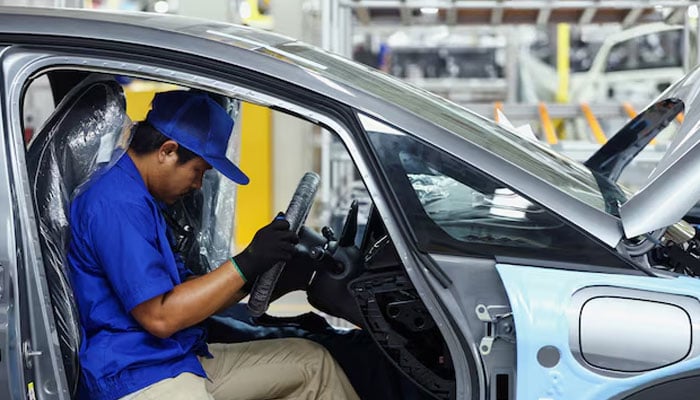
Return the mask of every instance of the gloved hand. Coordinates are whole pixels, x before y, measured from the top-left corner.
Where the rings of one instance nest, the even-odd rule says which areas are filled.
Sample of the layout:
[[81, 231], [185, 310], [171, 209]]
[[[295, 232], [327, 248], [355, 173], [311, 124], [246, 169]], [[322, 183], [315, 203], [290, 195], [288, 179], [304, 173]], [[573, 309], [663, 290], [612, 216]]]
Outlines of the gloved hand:
[[257, 231], [247, 248], [233, 258], [238, 267], [247, 286], [250, 287], [257, 277], [268, 270], [279, 261], [286, 261], [291, 259], [295, 248], [295, 244], [299, 241], [297, 234], [291, 231], [289, 222], [285, 219], [283, 214], [279, 213], [275, 219], [269, 224], [263, 227]]

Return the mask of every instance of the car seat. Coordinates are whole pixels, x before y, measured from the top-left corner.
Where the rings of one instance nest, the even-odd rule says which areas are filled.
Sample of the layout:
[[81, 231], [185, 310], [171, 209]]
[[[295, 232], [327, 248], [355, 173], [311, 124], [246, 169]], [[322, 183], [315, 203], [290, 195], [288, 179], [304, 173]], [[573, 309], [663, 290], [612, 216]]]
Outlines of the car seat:
[[50, 297], [67, 383], [72, 395], [76, 393], [79, 374], [80, 322], [65, 260], [70, 232], [68, 224], [69, 203], [77, 191], [96, 171], [105, 170], [125, 148], [128, 136], [124, 128], [129, 122], [126, 112], [125, 98], [121, 86], [109, 76], [95, 74], [87, 77], [65, 95], [28, 147], [27, 160], [30, 181], [38, 223], [40, 242]]

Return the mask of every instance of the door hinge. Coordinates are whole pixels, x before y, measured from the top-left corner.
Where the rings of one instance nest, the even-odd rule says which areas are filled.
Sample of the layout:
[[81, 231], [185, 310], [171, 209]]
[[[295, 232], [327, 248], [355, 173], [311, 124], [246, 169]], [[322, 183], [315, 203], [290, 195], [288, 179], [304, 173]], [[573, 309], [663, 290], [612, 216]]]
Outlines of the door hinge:
[[503, 305], [492, 305], [488, 306], [483, 304], [478, 304], [475, 309], [476, 314], [480, 321], [484, 322], [484, 335], [479, 344], [479, 350], [482, 355], [488, 355], [491, 351], [493, 344], [497, 339], [501, 339], [511, 343], [515, 343], [515, 326], [513, 320], [512, 313], [509, 306]]
[[33, 361], [34, 357], [42, 356], [42, 352], [40, 351], [32, 350], [31, 344], [28, 340], [23, 342], [23, 353], [26, 367], [30, 370], [33, 366]]

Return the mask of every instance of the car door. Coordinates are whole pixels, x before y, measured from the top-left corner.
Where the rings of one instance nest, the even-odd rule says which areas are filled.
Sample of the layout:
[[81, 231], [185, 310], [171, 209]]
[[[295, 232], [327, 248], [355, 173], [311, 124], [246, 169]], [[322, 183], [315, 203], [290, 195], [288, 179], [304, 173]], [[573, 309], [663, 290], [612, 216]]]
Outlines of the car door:
[[700, 360], [697, 356], [700, 349], [696, 343], [700, 318], [700, 281], [687, 277], [656, 277], [584, 270], [570, 270], [566, 264], [560, 264], [558, 268], [541, 268], [511, 263], [498, 263], [497, 268], [508, 294], [517, 330], [518, 387], [517, 391], [519, 398], [544, 399], [647, 399], [662, 383], [668, 391], [685, 392], [698, 382]]
[[[108, 51], [109, 41], [86, 38], [78, 45], [71, 39], [57, 35], [43, 41], [25, 34], [22, 39], [32, 43], [5, 48], [0, 55], [0, 64], [3, 69], [1, 84], [3, 135], [0, 139], [3, 151], [0, 155], [0, 197], [2, 198], [0, 216], [9, 228], [0, 245], [0, 398], [69, 399], [73, 393], [68, 381], [66, 364], [76, 366], [77, 349], [71, 354], [62, 353], [63, 333], [75, 338], [75, 332], [58, 329], [58, 325], [66, 323], [62, 315], [54, 314], [54, 308], [70, 309], [70, 305], [57, 301], [48, 282], [46, 266], [42, 259], [41, 238], [28, 173], [22, 110], [29, 110], [25, 90], [37, 79], [44, 77], [47, 72], [58, 75], [45, 95], [60, 98], [68, 92], [83, 78], [89, 74], [136, 76], [228, 93], [234, 95], [241, 92], [242, 88], [207, 77], [206, 70], [213, 74], [209, 63], [192, 74], [183, 61], [184, 54], [158, 48], [136, 45], [127, 49]], [[148, 58], [157, 52], [160, 57]], [[5, 195], [10, 200], [5, 207]], [[58, 257], [52, 253], [43, 257]], [[55, 275], [63, 271], [54, 270]], [[5, 389], [11, 394], [5, 396]]]
[[[23, 117], [24, 91], [36, 77], [35, 72], [61, 64], [54, 52], [40, 47], [30, 48], [10, 45], [0, 56], [0, 65], [2, 69], [2, 85], [4, 132], [7, 145], [3, 147], [9, 168], [9, 192], [13, 194], [11, 200], [12, 207], [2, 208], [12, 212], [13, 231], [7, 230], [8, 235], [14, 233], [15, 246], [9, 253], [9, 270], [14, 280], [9, 299], [15, 301], [15, 308], [10, 307], [9, 326], [13, 331], [8, 338], [10, 372], [6, 387], [10, 392], [9, 398], [70, 399], [72, 391], [67, 381], [64, 361], [71, 363], [74, 355], [62, 354], [58, 325], [67, 323], [54, 316], [53, 309], [68, 309], [70, 305], [61, 301], [65, 300], [49, 290], [48, 276], [53, 276], [44, 265], [44, 257], [57, 257], [57, 251], [53, 254], [42, 254], [39, 244], [41, 235], [33, 199], [32, 177], [28, 176], [27, 139], [24, 129]], [[66, 60], [73, 55], [71, 49], [65, 48], [61, 55]], [[51, 102], [50, 87], [43, 94]]]
[[519, 393], [520, 373], [518, 356], [520, 335], [528, 335], [526, 327], [522, 332], [515, 317], [516, 312], [511, 306], [510, 293], [499, 272], [498, 265], [504, 261], [553, 266], [560, 262], [598, 262], [602, 265], [634, 272], [626, 263], [558, 218], [517, 193], [502, 183], [428, 143], [376, 122], [372, 123], [365, 117], [364, 122], [368, 135], [398, 204], [396, 212], [408, 221], [416, 242], [414, 254], [420, 255], [418, 262], [421, 268], [406, 268], [416, 286], [426, 280], [448, 311], [447, 316], [458, 329], [459, 341], [470, 365], [462, 375], [467, 390], [472, 389], [470, 398], [493, 399], [530, 398]]
[[662, 382], [671, 381], [670, 385], [686, 385], [683, 373], [698, 369], [700, 362], [695, 356], [700, 349], [694, 340], [700, 315], [700, 282], [692, 278], [650, 276], [636, 268], [616, 252], [495, 179], [423, 142], [394, 130], [384, 130], [366, 123], [368, 134], [397, 199], [403, 215], [410, 223], [426, 274], [415, 279], [425, 279], [430, 283], [457, 326], [475, 365], [482, 364], [483, 378], [472, 370], [473, 381], [484, 380], [483, 399], [588, 399], [619, 398], [642, 399], [646, 390]]
[[[139, 61], [131, 54], [123, 54], [115, 60], [114, 53], [106, 57], [96, 48], [88, 57], [78, 49], [65, 46], [58, 50], [35, 45], [26, 47], [19, 46], [6, 49], [0, 57], [3, 70], [2, 81], [4, 136], [0, 139], [8, 145], [1, 147], [8, 150], [0, 155], [6, 161], [2, 165], [10, 166], [9, 172], [0, 168], [0, 184], [2, 196], [10, 196], [10, 206], [1, 208], [0, 214], [8, 213], [7, 226], [13, 226], [15, 230], [8, 230], [2, 245], [17, 242], [7, 250], [0, 246], [0, 280], [0, 312], [0, 344], [8, 349], [0, 348], [0, 383], [5, 377], [7, 385], [0, 385], [0, 398], [12, 398], [69, 399], [74, 393], [74, 387], [70, 385], [69, 374], [73, 377], [78, 373], [77, 345], [64, 352], [63, 343], [76, 343], [77, 332], [72, 329], [75, 320], [69, 313], [72, 303], [60, 292], [55, 291], [56, 287], [70, 290], [60, 264], [49, 263], [47, 258], [62, 259], [61, 253], [54, 249], [43, 254], [41, 245], [46, 229], [40, 230], [37, 221], [39, 214], [35, 209], [33, 200], [36, 188], [31, 187], [32, 176], [28, 176], [28, 158], [22, 121], [23, 109], [18, 106], [27, 100], [25, 89], [46, 72], [55, 78], [46, 96], [53, 94], [60, 98], [90, 73], [104, 77], [116, 70], [128, 75], [139, 71], [142, 75], [162, 79], [161, 70], [152, 63]], [[64, 194], [55, 188], [56, 197], [63, 198]], [[103, 117], [101, 125], [109, 125], [107, 117]], [[2, 390], [9, 390], [8, 396], [3, 396]], [[61, 39], [53, 39], [57, 45]]]
[[[17, 193], [13, 184], [22, 174], [14, 162], [17, 150], [21, 147], [22, 139], [12, 127], [10, 120], [12, 116], [3, 110], [0, 117], [0, 222], [5, 228], [0, 231], [0, 398], [16, 399], [21, 398], [32, 389], [32, 379], [25, 362], [25, 357], [29, 336], [29, 319], [28, 298], [24, 290], [26, 283], [24, 275], [27, 248], [22, 238], [23, 227], [20, 205], [23, 201], [21, 194]], [[3, 104], [8, 103], [6, 95], [9, 82], [4, 80], [0, 82], [0, 98]], [[1, 47], [0, 52], [0, 59], [4, 58], [10, 47]]]

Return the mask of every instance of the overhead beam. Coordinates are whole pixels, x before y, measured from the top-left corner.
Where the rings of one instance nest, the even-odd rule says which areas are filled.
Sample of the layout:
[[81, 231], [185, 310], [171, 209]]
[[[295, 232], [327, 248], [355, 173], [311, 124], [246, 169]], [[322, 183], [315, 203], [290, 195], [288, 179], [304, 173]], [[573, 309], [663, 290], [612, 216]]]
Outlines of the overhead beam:
[[514, 23], [536, 23], [540, 25], [550, 23], [553, 13], [557, 10], [567, 10], [580, 12], [577, 23], [583, 25], [594, 23], [599, 11], [612, 9], [622, 11], [618, 20], [605, 22], [616, 22], [628, 26], [637, 23], [645, 13], [658, 7], [672, 9], [672, 13], [667, 18], [667, 22], [682, 22], [684, 14], [689, 6], [699, 4], [699, 0], [534, 0], [337, 0], [340, 6], [352, 8], [359, 21], [364, 25], [372, 25], [372, 9], [390, 9], [397, 10], [400, 17], [400, 22], [405, 25], [412, 25], [414, 21], [413, 11], [419, 8], [436, 8], [445, 11], [445, 21], [448, 25], [455, 26], [459, 21], [460, 11], [478, 10], [478, 15], [486, 18], [470, 21], [475, 24], [503, 24], [506, 19], [507, 12], [524, 10], [536, 12], [528, 14], [535, 20], [529, 21], [518, 20]]
[[[603, 8], [630, 9], [643, 8], [649, 8], [649, 3], [641, 1], [621, 0], [562, 0], [558, 1], [544, 0], [456, 0], [453, 4], [459, 9], [489, 9], [499, 4], [508, 9], [538, 9], [549, 7], [553, 9], [570, 9]], [[344, 0], [340, 1], [341, 6], [375, 8], [396, 8], [406, 4], [406, 0]], [[697, 0], [654, 0], [652, 5], [674, 8], [686, 7], [699, 4]], [[445, 8], [445, 0], [425, 0], [418, 2], [408, 2], [413, 6]]]

